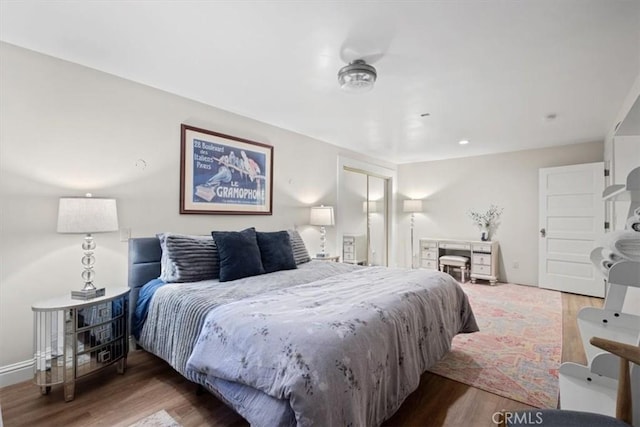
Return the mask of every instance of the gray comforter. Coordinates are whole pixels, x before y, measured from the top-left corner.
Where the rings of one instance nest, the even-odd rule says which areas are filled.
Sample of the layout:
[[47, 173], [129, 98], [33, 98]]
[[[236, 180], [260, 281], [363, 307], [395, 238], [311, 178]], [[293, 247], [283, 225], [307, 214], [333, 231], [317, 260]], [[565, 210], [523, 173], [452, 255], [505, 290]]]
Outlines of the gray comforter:
[[[450, 276], [436, 272], [373, 267], [361, 269], [296, 286], [267, 292], [225, 304], [218, 305], [209, 312], [187, 365], [187, 376], [207, 376], [210, 383], [220, 379], [259, 390], [276, 399], [288, 401], [299, 426], [377, 426], [394, 413], [404, 400], [418, 386], [421, 374], [449, 351], [452, 337], [461, 332], [473, 332], [479, 330], [466, 296], [458, 284]], [[268, 426], [270, 420], [261, 420]]]
[[186, 372], [186, 364], [207, 315], [213, 307], [275, 290], [286, 288], [353, 271], [364, 267], [341, 263], [321, 261], [312, 261], [299, 265], [297, 269], [281, 271], [222, 283], [217, 280], [209, 280], [197, 282], [167, 284], [156, 291], [150, 304], [146, 321], [140, 333], [139, 343], [142, 347], [165, 360], [180, 373], [195, 382], [202, 382], [199, 375], [193, 376]]

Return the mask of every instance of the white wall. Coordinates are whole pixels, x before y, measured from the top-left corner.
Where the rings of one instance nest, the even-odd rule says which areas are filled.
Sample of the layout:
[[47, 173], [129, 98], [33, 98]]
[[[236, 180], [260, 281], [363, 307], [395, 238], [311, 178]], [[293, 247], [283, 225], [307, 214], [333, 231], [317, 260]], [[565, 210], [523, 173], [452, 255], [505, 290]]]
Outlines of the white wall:
[[[205, 234], [215, 229], [230, 230], [253, 226], [265, 231], [298, 226], [312, 254], [319, 249], [319, 231], [308, 225], [309, 206], [322, 203], [332, 206], [336, 201], [337, 159], [339, 155], [366, 161], [372, 160], [314, 139], [87, 68], [2, 43], [0, 47], [0, 274], [0, 374], [10, 374], [9, 365], [19, 366], [32, 357], [32, 303], [81, 288], [81, 236], [56, 234], [57, 205], [59, 196], [81, 195], [90, 191], [96, 196], [116, 197], [118, 204], [120, 227], [132, 229], [132, 236], [148, 236], [163, 231]], [[274, 149], [273, 216], [179, 215], [180, 123], [192, 125], [272, 145]], [[100, 286], [126, 286], [127, 243], [119, 241], [119, 233], [96, 234], [96, 284]], [[335, 229], [328, 228], [328, 251], [335, 253]], [[136, 166], [141, 158], [147, 168]]]
[[[398, 169], [398, 206], [402, 205], [401, 201], [407, 198], [424, 199], [425, 212], [416, 214], [415, 227], [416, 249], [418, 239], [425, 237], [466, 239], [479, 240], [479, 232], [467, 215], [468, 210], [486, 211], [491, 203], [504, 208], [499, 228], [491, 238], [500, 242], [500, 261], [499, 280], [537, 286], [538, 256], [538, 168], [595, 162], [603, 160], [603, 142], [596, 142], [567, 146], [447, 160], [400, 165]], [[397, 251], [400, 265], [410, 266], [409, 215], [398, 212], [398, 246]]]

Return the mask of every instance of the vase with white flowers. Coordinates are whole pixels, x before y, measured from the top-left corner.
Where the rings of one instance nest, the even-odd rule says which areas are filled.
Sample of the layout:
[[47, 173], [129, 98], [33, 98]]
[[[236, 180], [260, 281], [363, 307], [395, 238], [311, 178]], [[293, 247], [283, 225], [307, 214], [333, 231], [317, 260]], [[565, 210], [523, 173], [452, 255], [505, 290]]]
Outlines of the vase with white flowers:
[[500, 217], [504, 209], [492, 204], [486, 212], [479, 212], [472, 210], [468, 210], [468, 214], [472, 221], [481, 229], [481, 240], [486, 241], [490, 240], [491, 232], [498, 228]]

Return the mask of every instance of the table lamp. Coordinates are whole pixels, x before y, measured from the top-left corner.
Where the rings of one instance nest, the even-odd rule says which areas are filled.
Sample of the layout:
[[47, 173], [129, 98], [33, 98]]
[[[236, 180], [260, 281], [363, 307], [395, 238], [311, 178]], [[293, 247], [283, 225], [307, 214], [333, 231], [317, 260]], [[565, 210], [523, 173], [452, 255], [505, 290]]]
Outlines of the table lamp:
[[86, 234], [82, 246], [84, 253], [82, 264], [84, 269], [81, 275], [85, 285], [81, 291], [72, 291], [71, 297], [75, 299], [86, 300], [105, 295], [105, 288], [97, 289], [93, 282], [95, 274], [93, 268], [95, 262], [94, 253], [96, 246], [92, 234], [97, 233], [117, 231], [118, 227], [116, 200], [105, 198], [93, 198], [90, 193], [85, 197], [61, 197], [59, 201], [57, 232], [62, 233]]
[[330, 256], [325, 252], [326, 236], [326, 230], [325, 226], [334, 226], [334, 211], [332, 206], [322, 206], [311, 207], [310, 216], [310, 225], [320, 226], [321, 237], [320, 240], [320, 245], [321, 251], [315, 255], [319, 258], [324, 258]]

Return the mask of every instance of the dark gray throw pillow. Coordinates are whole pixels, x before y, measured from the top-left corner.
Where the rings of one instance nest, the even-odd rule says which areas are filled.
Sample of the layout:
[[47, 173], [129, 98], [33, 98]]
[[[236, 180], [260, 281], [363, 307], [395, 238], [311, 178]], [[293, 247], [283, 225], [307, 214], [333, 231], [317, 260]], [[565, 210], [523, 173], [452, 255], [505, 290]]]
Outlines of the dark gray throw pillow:
[[308, 262], [310, 261], [310, 257], [307, 249], [304, 242], [301, 237], [298, 231], [290, 229], [286, 231], [290, 234], [290, 240], [295, 261], [297, 265]]
[[279, 231], [275, 232], [256, 232], [257, 240], [261, 255], [262, 264], [266, 273], [284, 270], [296, 269], [297, 267], [293, 254], [289, 233], [286, 231]]
[[212, 237], [216, 244], [218, 250], [220, 262], [220, 282], [224, 282], [261, 274], [265, 272], [262, 264], [260, 250], [258, 246], [255, 229], [249, 228], [239, 232], [219, 231], [212, 231]]
[[160, 279], [167, 283], [174, 282], [193, 282], [219, 278], [219, 260], [217, 247], [211, 236], [198, 236], [169, 233], [160, 233], [158, 237], [162, 250]]

